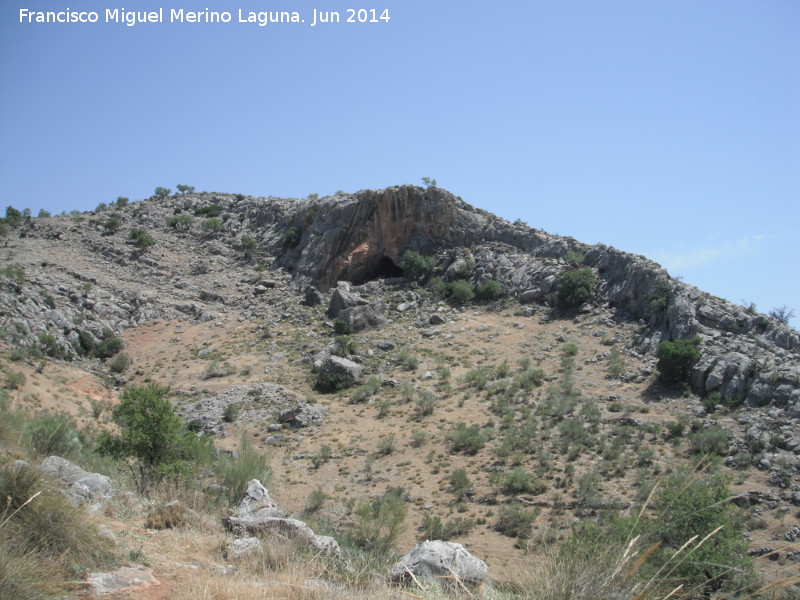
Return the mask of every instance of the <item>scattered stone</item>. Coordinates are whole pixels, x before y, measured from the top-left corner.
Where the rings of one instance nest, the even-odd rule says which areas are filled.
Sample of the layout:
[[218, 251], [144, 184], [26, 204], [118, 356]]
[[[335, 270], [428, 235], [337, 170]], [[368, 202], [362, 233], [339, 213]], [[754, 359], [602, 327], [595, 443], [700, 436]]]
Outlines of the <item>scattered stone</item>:
[[264, 550], [262, 543], [257, 537], [248, 537], [236, 539], [227, 547], [226, 558], [229, 560], [238, 560], [263, 554]]
[[115, 571], [106, 573], [90, 573], [87, 578], [87, 582], [91, 585], [92, 595], [101, 596], [114, 593], [136, 592], [152, 586], [160, 585], [159, 581], [153, 576], [152, 569], [143, 567], [121, 567]]
[[432, 315], [431, 316], [428, 321], [429, 324], [434, 325], [440, 325], [446, 323], [446, 322], [445, 318], [441, 315], [437, 313]]
[[319, 369], [320, 374], [334, 373], [341, 376], [348, 387], [357, 384], [361, 377], [363, 369], [360, 365], [346, 358], [335, 356], [330, 356], [323, 361]]

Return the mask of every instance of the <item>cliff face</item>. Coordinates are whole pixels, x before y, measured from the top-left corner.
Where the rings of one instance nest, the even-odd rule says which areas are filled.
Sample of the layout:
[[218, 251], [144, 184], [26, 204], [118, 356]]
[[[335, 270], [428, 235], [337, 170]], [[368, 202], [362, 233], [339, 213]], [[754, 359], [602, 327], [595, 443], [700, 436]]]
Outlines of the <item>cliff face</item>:
[[[640, 353], [653, 353], [660, 340], [701, 337], [701, 358], [693, 372], [692, 385], [699, 393], [715, 393], [755, 405], [775, 403], [800, 414], [800, 337], [796, 331], [671, 278], [663, 268], [648, 259], [602, 245], [591, 246], [502, 219], [469, 205], [443, 189], [400, 186], [307, 200], [257, 198], [220, 194], [190, 194], [164, 199], [152, 199], [109, 210], [126, 224], [147, 228], [156, 238], [156, 247], [146, 253], [131, 251], [129, 243], [103, 232], [102, 220], [108, 218], [106, 211], [90, 217], [85, 224], [58, 225], [37, 219], [27, 226], [24, 254], [39, 246], [42, 256], [71, 253], [64, 270], [105, 273], [111, 279], [100, 289], [80, 292], [59, 283], [53, 266], [38, 268], [43, 289], [23, 303], [13, 284], [7, 284], [7, 294], [0, 299], [0, 309], [19, 318], [26, 342], [34, 345], [40, 333], [48, 330], [49, 309], [44, 299], [47, 291], [63, 287], [70, 300], [63, 312], [65, 326], [55, 332], [67, 353], [77, 334], [67, 325], [76, 318], [86, 318], [96, 338], [106, 329], [118, 330], [149, 318], [181, 314], [210, 319], [223, 303], [248, 303], [240, 282], [253, 255], [272, 271], [271, 278], [291, 278], [297, 291], [312, 283], [325, 292], [342, 279], [358, 284], [377, 279], [402, 275], [402, 258], [408, 250], [435, 257], [440, 274], [459, 264], [471, 263], [470, 282], [498, 281], [506, 297], [547, 310], [555, 306], [558, 276], [573, 267], [565, 258], [570, 251], [583, 256], [583, 266], [593, 269], [599, 282], [591, 303], [612, 309], [617, 320], [641, 323], [634, 349]], [[204, 219], [212, 206], [223, 213], [213, 228]], [[177, 214], [189, 218], [184, 224], [168, 223]]]
[[653, 352], [661, 340], [701, 337], [701, 359], [694, 370], [692, 381], [695, 390], [762, 405], [772, 401], [800, 408], [800, 336], [790, 328], [671, 278], [661, 266], [645, 258], [602, 245], [588, 246], [567, 237], [553, 236], [525, 225], [510, 223], [469, 205], [442, 189], [403, 186], [323, 199], [303, 209], [306, 221], [300, 246], [276, 260], [276, 265], [289, 269], [298, 282], [310, 282], [326, 290], [342, 279], [358, 284], [373, 279], [402, 274], [402, 257], [409, 250], [437, 256], [442, 273], [458, 258], [468, 257], [475, 263], [470, 278], [473, 284], [490, 279], [500, 282], [505, 295], [550, 306], [554, 304], [557, 276], [572, 267], [564, 259], [569, 251], [584, 255], [583, 265], [596, 271], [600, 282], [594, 302], [609, 305], [621, 319], [642, 322], [637, 351]]

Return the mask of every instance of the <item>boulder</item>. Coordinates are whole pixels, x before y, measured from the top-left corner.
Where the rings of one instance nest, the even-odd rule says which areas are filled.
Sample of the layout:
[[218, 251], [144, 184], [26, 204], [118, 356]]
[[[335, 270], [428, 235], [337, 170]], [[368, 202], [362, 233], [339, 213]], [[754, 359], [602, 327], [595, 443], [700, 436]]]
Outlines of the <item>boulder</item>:
[[351, 292], [348, 285], [344, 282], [340, 282], [338, 287], [334, 291], [332, 295], [327, 313], [331, 318], [338, 318], [341, 311], [359, 306], [367, 305], [368, 303], [365, 299]]
[[116, 491], [110, 479], [104, 475], [88, 472], [66, 460], [58, 456], [49, 456], [41, 464], [39, 469], [43, 472], [53, 476], [61, 483], [67, 496], [78, 505], [89, 504], [112, 496]]
[[98, 572], [88, 574], [87, 581], [91, 587], [92, 595], [97, 596], [138, 591], [161, 583], [153, 577], [152, 568], [136, 567], [122, 567], [112, 572], [102, 573]]
[[453, 583], [455, 577], [462, 582], [476, 584], [488, 581], [488, 567], [484, 561], [474, 556], [457, 543], [442, 541], [426, 541], [417, 545], [390, 568], [387, 576], [390, 581], [399, 582], [411, 578], [410, 574], [419, 579], [437, 579], [444, 583]]
[[223, 519], [224, 526], [230, 531], [237, 535], [248, 534], [271, 534], [299, 542], [318, 552], [340, 554], [341, 550], [335, 539], [329, 536], [318, 535], [305, 523], [297, 519], [289, 518], [266, 517], [262, 518], [243, 518], [232, 516]]
[[330, 373], [338, 374], [342, 377], [344, 382], [348, 387], [356, 384], [360, 380], [363, 369], [360, 365], [348, 359], [337, 356], [330, 356], [322, 362], [319, 371], [322, 375]]
[[337, 314], [337, 318], [347, 323], [354, 332], [356, 332], [383, 327], [387, 322], [387, 314], [385, 302], [382, 299], [376, 303], [356, 306], [342, 310]]
[[249, 557], [261, 555], [264, 550], [262, 543], [257, 537], [248, 537], [244, 538], [236, 539], [228, 546], [226, 554], [228, 560], [238, 560]]
[[323, 297], [319, 290], [313, 286], [307, 285], [303, 293], [303, 304], [307, 306], [317, 306], [323, 303]]
[[234, 516], [244, 518], [253, 518], [282, 517], [287, 516], [285, 512], [279, 509], [269, 495], [268, 491], [258, 479], [253, 479], [248, 482], [247, 488], [237, 506]]

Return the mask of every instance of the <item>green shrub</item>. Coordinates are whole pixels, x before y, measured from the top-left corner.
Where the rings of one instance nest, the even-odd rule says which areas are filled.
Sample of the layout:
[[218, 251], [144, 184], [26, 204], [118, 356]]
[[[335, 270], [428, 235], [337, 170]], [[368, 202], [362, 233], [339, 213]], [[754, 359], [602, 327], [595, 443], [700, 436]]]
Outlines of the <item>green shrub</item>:
[[192, 193], [195, 191], [195, 187], [193, 186], [178, 184], [176, 187], [179, 193], [184, 194], [188, 193]]
[[435, 407], [438, 405], [439, 399], [435, 394], [427, 390], [419, 391], [418, 397], [415, 402], [416, 416], [419, 418], [431, 415], [434, 411]]
[[232, 374], [236, 372], [236, 367], [232, 364], [226, 361], [222, 362], [218, 359], [212, 359], [206, 366], [201, 376], [202, 379], [207, 379], [224, 377]]
[[379, 455], [386, 455], [390, 454], [394, 451], [395, 447], [395, 438], [394, 434], [387, 434], [387, 435], [380, 437], [377, 444], [377, 451]]
[[126, 206], [129, 202], [129, 197], [120, 196], [116, 199], [115, 203], [118, 207], [122, 207]]
[[167, 188], [159, 186], [155, 188], [154, 193], [154, 197], [161, 199], [168, 197], [171, 193], [171, 190]]
[[241, 410], [241, 405], [238, 403], [231, 403], [227, 405], [223, 411], [223, 421], [230, 423], [235, 422], [238, 417]]
[[106, 232], [106, 233], [111, 234], [115, 233], [122, 227], [122, 222], [120, 218], [116, 216], [112, 216], [107, 219], [102, 225]]
[[138, 227], [132, 227], [129, 233], [129, 238], [133, 243], [136, 248], [144, 250], [155, 245], [155, 241], [147, 231]]
[[402, 348], [398, 354], [398, 361], [401, 367], [402, 368], [407, 371], [415, 371], [419, 365], [419, 360], [406, 348]]
[[[752, 560], [747, 556], [748, 542], [744, 536], [743, 520], [739, 512], [729, 501], [731, 497], [724, 475], [682, 470], [668, 477], [664, 482], [654, 503], [655, 520], [647, 525], [654, 528], [652, 534], [663, 543], [655, 556], [655, 560], [668, 561], [675, 549], [679, 548], [696, 535], [696, 543], [705, 539], [701, 546], [695, 545], [688, 560], [672, 561], [675, 579], [683, 581], [687, 589], [702, 589], [704, 595], [719, 591], [733, 591], [739, 589], [742, 581], [752, 574]], [[712, 532], [720, 528], [712, 537], [704, 539]]]
[[186, 231], [190, 228], [192, 220], [190, 216], [182, 214], [169, 217], [166, 220], [166, 224], [173, 229], [180, 231]]
[[307, 515], [312, 515], [320, 510], [328, 498], [328, 495], [324, 493], [320, 487], [316, 487], [309, 495], [304, 506], [304, 513]]
[[350, 542], [362, 549], [380, 555], [385, 555], [392, 547], [402, 532], [407, 510], [405, 499], [406, 494], [404, 489], [395, 487], [387, 489], [381, 496], [371, 501], [363, 501], [355, 511], [355, 528], [348, 537]]
[[18, 226], [22, 223], [23, 219], [23, 213], [17, 209], [11, 206], [7, 206], [5, 213], [5, 221], [9, 227], [14, 228]]
[[494, 528], [502, 534], [511, 537], [526, 539], [530, 536], [532, 525], [538, 515], [538, 511], [533, 511], [525, 509], [518, 503], [512, 503], [501, 508], [499, 516]]
[[40, 209], [37, 215], [37, 218], [49, 218], [52, 216], [50, 211], [48, 211], [44, 209]]
[[578, 353], [578, 348], [577, 344], [573, 343], [566, 343], [562, 348], [562, 353], [567, 356], [574, 356]]
[[479, 425], [475, 424], [468, 426], [463, 422], [458, 422], [452, 426], [451, 430], [447, 434], [447, 438], [451, 443], [453, 452], [462, 452], [469, 455], [474, 455], [483, 448], [487, 440], [487, 435], [481, 431]]
[[414, 280], [420, 279], [429, 275], [433, 270], [435, 263], [435, 258], [431, 257], [426, 257], [414, 251], [408, 251], [403, 255], [402, 268], [405, 276]]
[[580, 268], [566, 271], [559, 276], [556, 281], [556, 300], [558, 307], [566, 309], [574, 309], [579, 307], [591, 298], [594, 289], [597, 284], [597, 278], [593, 271], [589, 268]]
[[585, 257], [580, 253], [576, 251], [568, 251], [564, 258], [567, 262], [574, 266], [580, 266], [584, 261]]
[[48, 356], [55, 359], [66, 360], [69, 358], [69, 354], [59, 345], [57, 339], [52, 334], [40, 334], [39, 341], [42, 347], [42, 351]]
[[693, 453], [705, 455], [714, 454], [725, 457], [728, 453], [729, 447], [728, 435], [724, 430], [716, 426], [712, 426], [706, 429], [702, 429], [689, 435], [689, 440], [690, 448]]
[[471, 285], [466, 280], [458, 279], [448, 285], [449, 293], [450, 298], [458, 305], [463, 305], [468, 303], [475, 297], [475, 293]]
[[489, 370], [482, 367], [469, 370], [464, 377], [465, 383], [471, 387], [480, 390], [485, 389], [489, 379]]
[[287, 248], [294, 248], [298, 246], [301, 240], [301, 235], [299, 230], [297, 226], [292, 225], [287, 229], [283, 239], [282, 245]]
[[475, 520], [457, 517], [448, 522], [444, 522], [437, 516], [431, 515], [426, 513], [423, 517], [422, 523], [420, 529], [422, 539], [433, 540], [449, 540], [456, 537], [465, 535], [474, 528], [476, 524]]
[[215, 465], [218, 480], [222, 488], [224, 498], [230, 506], [237, 503], [245, 492], [248, 482], [253, 479], [259, 480], [265, 487], [269, 486], [272, 474], [268, 458], [256, 451], [246, 433], [242, 433], [240, 437], [239, 446], [235, 456], [222, 454]]
[[366, 401], [371, 397], [378, 393], [382, 384], [380, 379], [375, 376], [371, 376], [366, 383], [355, 389], [350, 400], [354, 403], [361, 403]]
[[114, 373], [120, 374], [127, 370], [127, 369], [131, 363], [131, 359], [129, 355], [125, 353], [120, 353], [115, 356], [108, 364], [110, 370]]
[[656, 350], [657, 368], [663, 381], [668, 384], [679, 384], [686, 383], [690, 380], [692, 368], [699, 358], [699, 348], [700, 338], [696, 338], [661, 342]]
[[336, 317], [333, 322], [334, 333], [340, 336], [349, 335], [353, 333], [352, 327], [345, 321]]
[[528, 472], [522, 467], [516, 467], [505, 474], [503, 488], [506, 493], [511, 494], [532, 494], [537, 495], [546, 491], [547, 485], [543, 480], [534, 478], [532, 474]]
[[9, 265], [0, 270], [0, 272], [6, 277], [10, 279], [19, 285], [23, 284], [27, 281], [24, 268], [20, 265], [15, 263], [16, 264]]
[[667, 308], [671, 294], [671, 287], [668, 281], [663, 279], [656, 282], [653, 292], [647, 298], [651, 308], [657, 314], [663, 313]]
[[450, 484], [452, 493], [453, 493], [458, 501], [465, 499], [468, 493], [472, 490], [473, 484], [470, 480], [465, 469], [460, 468], [455, 470], [449, 475], [448, 480]]
[[219, 218], [213, 217], [205, 220], [201, 223], [201, 227], [206, 231], [211, 233], [219, 231], [222, 229], [223, 223]]
[[538, 387], [543, 384], [545, 377], [544, 371], [540, 369], [532, 369], [528, 368], [517, 376], [515, 379], [515, 385], [523, 389], [529, 390], [534, 387]]
[[330, 372], [320, 373], [317, 378], [315, 384], [315, 389], [322, 393], [334, 393], [347, 388], [348, 384], [345, 378], [340, 373]]
[[19, 390], [23, 388], [26, 382], [26, 376], [21, 372], [8, 370], [5, 374], [5, 380], [4, 385], [5, 389], [14, 390]]
[[112, 332], [108, 331], [105, 333], [106, 337], [97, 347], [94, 353], [96, 357], [104, 360], [112, 357], [119, 353], [125, 345], [122, 339], [114, 336]]
[[493, 280], [488, 280], [477, 285], [475, 289], [475, 294], [478, 300], [483, 301], [492, 301], [501, 297], [502, 293], [502, 289], [499, 283]]
[[45, 456], [57, 455], [67, 459], [74, 459], [81, 455], [83, 446], [73, 420], [67, 414], [54, 414], [37, 416], [30, 419], [25, 423], [22, 437], [24, 442], [32, 452], [40, 456]]

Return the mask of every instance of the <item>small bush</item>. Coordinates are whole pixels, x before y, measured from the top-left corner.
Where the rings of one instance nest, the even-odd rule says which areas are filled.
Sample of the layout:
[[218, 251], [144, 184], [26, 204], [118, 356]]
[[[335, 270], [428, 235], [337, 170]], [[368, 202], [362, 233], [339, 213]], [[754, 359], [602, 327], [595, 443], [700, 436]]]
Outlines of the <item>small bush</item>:
[[201, 376], [202, 379], [206, 379], [223, 377], [232, 374], [236, 372], [236, 367], [228, 362], [221, 363], [219, 359], [214, 359], [209, 363], [208, 363]]
[[294, 248], [298, 246], [301, 239], [301, 235], [299, 230], [296, 226], [292, 225], [287, 230], [284, 236], [283, 240], [282, 245], [287, 248]]
[[569, 309], [575, 309], [579, 307], [590, 299], [597, 282], [596, 276], [592, 270], [588, 268], [580, 268], [566, 271], [557, 278], [557, 287], [556, 298], [557, 304], [560, 308]]
[[340, 373], [330, 372], [325, 373], [320, 373], [317, 378], [315, 384], [315, 389], [322, 393], [334, 393], [347, 388], [348, 384], [344, 377]]
[[230, 423], [235, 422], [239, 415], [242, 406], [238, 403], [229, 403], [223, 411], [223, 421]]
[[235, 457], [225, 454], [221, 455], [215, 466], [218, 480], [224, 491], [224, 498], [230, 506], [237, 503], [245, 491], [250, 480], [256, 479], [268, 488], [272, 474], [268, 458], [256, 451], [246, 434], [242, 433], [237, 453]]
[[27, 281], [25, 273], [24, 267], [18, 264], [11, 264], [0, 270], [0, 271], [4, 276], [13, 281], [19, 285], [23, 284]]
[[402, 368], [407, 371], [414, 371], [418, 368], [419, 364], [419, 360], [414, 356], [411, 353], [407, 348], [403, 348], [398, 355], [398, 361], [401, 367]]
[[355, 511], [355, 528], [348, 537], [350, 542], [362, 549], [380, 555], [388, 553], [402, 532], [407, 510], [405, 499], [406, 494], [404, 488], [388, 488], [383, 495], [371, 501], [363, 501]]
[[42, 346], [42, 351], [48, 356], [55, 359], [65, 360], [69, 359], [69, 355], [62, 346], [59, 345], [57, 340], [52, 334], [41, 334], [39, 337], [39, 341]]
[[462, 305], [469, 303], [475, 296], [475, 292], [467, 280], [459, 279], [448, 285], [449, 295], [455, 304]]
[[469, 478], [465, 469], [461, 468], [452, 472], [448, 478], [451, 488], [452, 493], [455, 495], [457, 500], [463, 500], [473, 487], [473, 484]]
[[26, 382], [26, 376], [21, 372], [8, 370], [5, 374], [5, 378], [4, 387], [11, 390], [19, 390], [23, 388]]
[[112, 357], [119, 353], [124, 346], [123, 340], [111, 334], [111, 335], [102, 341], [97, 347], [95, 352], [95, 356], [101, 359], [107, 359]]
[[438, 396], [427, 390], [422, 390], [419, 394], [415, 402], [416, 412], [416, 416], [419, 418], [431, 415], [433, 412], [439, 401]]
[[475, 294], [478, 300], [483, 301], [494, 301], [501, 297], [502, 293], [502, 289], [499, 283], [493, 280], [489, 280], [477, 285], [475, 289]]
[[118, 207], [122, 207], [126, 206], [129, 202], [129, 197], [120, 196], [116, 199], [115, 203]]
[[141, 250], [144, 250], [155, 245], [155, 241], [147, 231], [138, 227], [132, 227], [129, 233], [129, 238], [133, 243], [135, 247]]
[[328, 498], [328, 495], [324, 493], [320, 487], [316, 487], [308, 496], [304, 507], [304, 513], [307, 515], [312, 515], [320, 510]]
[[173, 229], [177, 231], [186, 231], [190, 228], [192, 219], [189, 215], [181, 215], [171, 216], [166, 219], [166, 224]]
[[724, 430], [716, 426], [712, 426], [706, 429], [703, 429], [694, 433], [689, 436], [689, 440], [690, 448], [693, 453], [705, 455], [714, 454], [725, 457], [728, 453], [729, 447], [728, 435]]
[[395, 447], [395, 438], [394, 434], [389, 434], [379, 438], [378, 442], [377, 447], [378, 454], [382, 455], [386, 455], [390, 454], [394, 451]]
[[402, 268], [405, 276], [414, 280], [420, 279], [427, 276], [432, 272], [436, 260], [432, 257], [425, 257], [414, 251], [408, 251], [403, 255]]
[[526, 539], [530, 536], [532, 525], [537, 516], [537, 512], [532, 511], [525, 509], [518, 503], [513, 503], [501, 508], [497, 523], [495, 525], [495, 529], [502, 534], [511, 537]]
[[521, 467], [517, 467], [505, 474], [503, 488], [506, 493], [511, 494], [530, 494], [537, 495], [542, 493], [547, 490], [547, 485], [542, 479], [534, 479], [533, 475]]
[[120, 374], [127, 370], [131, 363], [131, 359], [129, 355], [125, 353], [120, 353], [115, 356], [108, 364], [110, 370], [114, 373]]
[[207, 219], [202, 222], [201, 227], [206, 231], [212, 233], [222, 230], [223, 222], [219, 218], [213, 217]]
[[349, 335], [353, 333], [352, 328], [347, 322], [341, 319], [337, 318], [333, 320], [334, 333], [339, 336]]
[[83, 446], [73, 421], [67, 414], [57, 414], [55, 415], [44, 415], [31, 418], [27, 421], [23, 430], [23, 440], [30, 450], [40, 456], [45, 456], [57, 455], [70, 460], [81, 455]]
[[111, 216], [103, 223], [103, 227], [106, 233], [110, 235], [115, 233], [122, 227], [122, 222], [120, 218], [115, 216]]
[[474, 455], [483, 448], [487, 440], [486, 434], [482, 432], [479, 426], [475, 424], [468, 426], [463, 421], [453, 425], [446, 438], [451, 442], [453, 452], [462, 452], [469, 455]]
[[154, 197], [161, 199], [168, 197], [171, 193], [171, 190], [167, 188], [159, 186], [155, 188], [154, 193]]
[[213, 203], [206, 206], [196, 208], [194, 211], [195, 216], [204, 216], [208, 218], [212, 218], [219, 217], [222, 213], [222, 209], [217, 203]]
[[687, 383], [691, 377], [692, 368], [699, 358], [699, 338], [695, 338], [672, 341], [664, 341], [660, 343], [656, 351], [657, 367], [663, 381], [668, 384], [678, 384]]
[[187, 525], [189, 520], [189, 511], [187, 507], [179, 501], [175, 501], [164, 505], [158, 506], [151, 510], [146, 520], [145, 525], [146, 528], [159, 530], [179, 528]]

